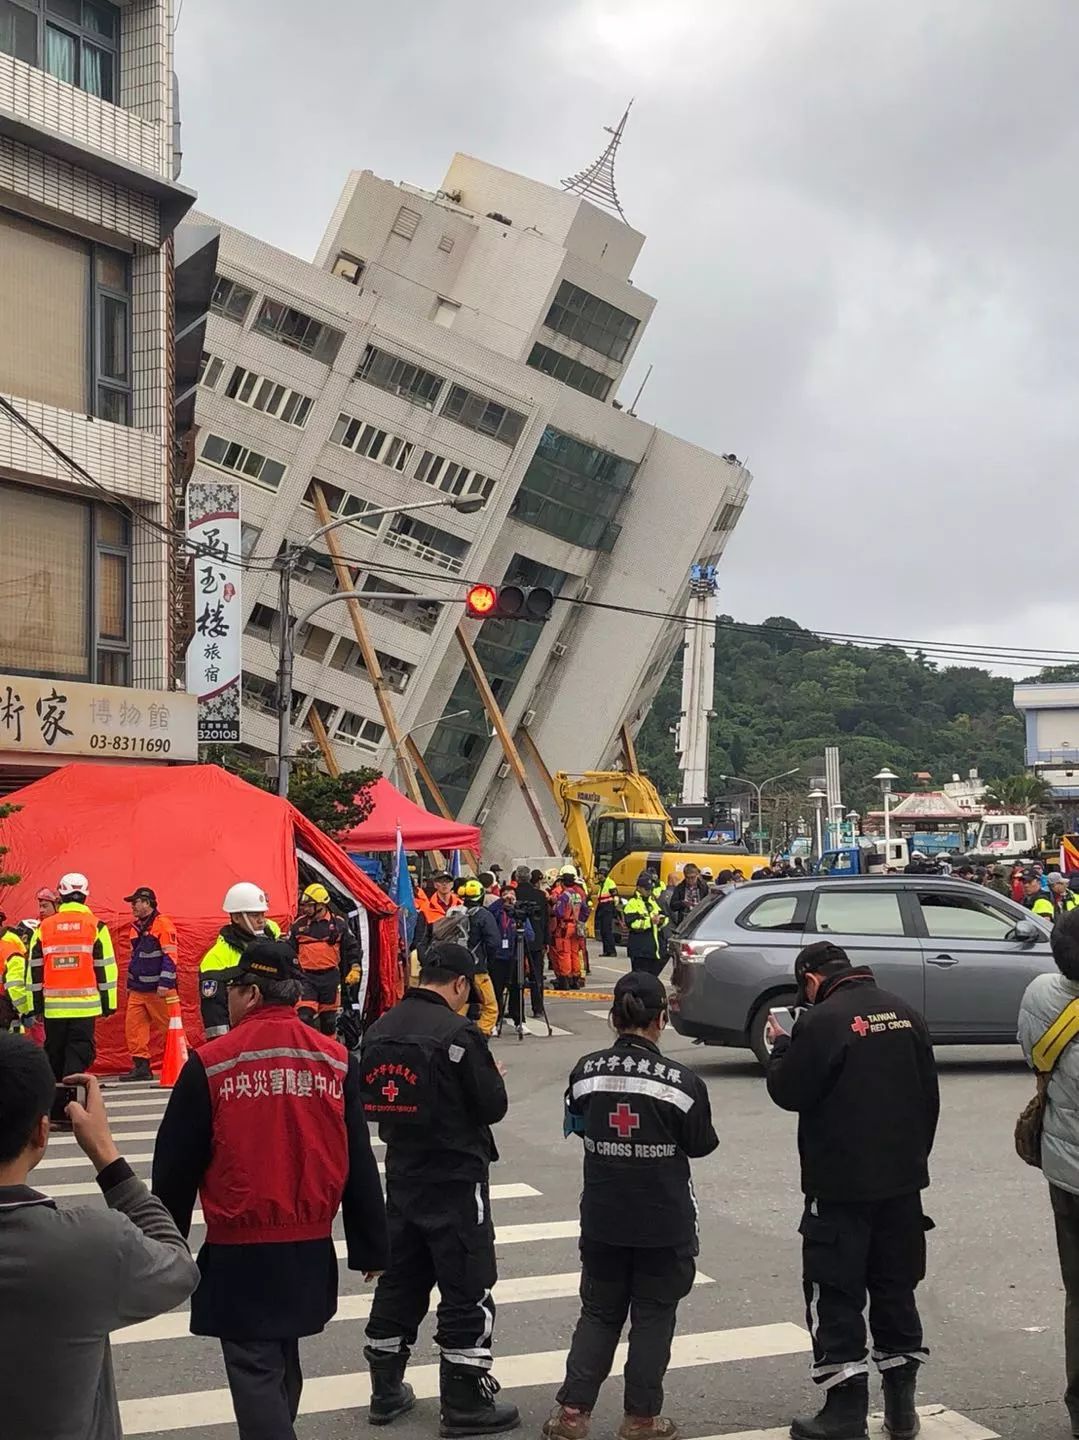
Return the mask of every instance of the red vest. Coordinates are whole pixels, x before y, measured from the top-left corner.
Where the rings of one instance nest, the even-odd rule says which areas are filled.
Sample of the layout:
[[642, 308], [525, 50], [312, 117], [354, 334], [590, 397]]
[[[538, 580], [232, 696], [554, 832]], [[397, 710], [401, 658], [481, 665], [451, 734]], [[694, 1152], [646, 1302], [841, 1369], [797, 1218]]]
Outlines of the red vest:
[[206, 1070], [211, 1099], [213, 1140], [211, 1160], [199, 1187], [209, 1243], [224, 1244], [301, 1241], [328, 1238], [342, 1199], [349, 1169], [344, 1097], [348, 1058], [345, 1047], [300, 1021], [291, 1006], [265, 1005], [226, 1034], [204, 1044], [197, 1053]]

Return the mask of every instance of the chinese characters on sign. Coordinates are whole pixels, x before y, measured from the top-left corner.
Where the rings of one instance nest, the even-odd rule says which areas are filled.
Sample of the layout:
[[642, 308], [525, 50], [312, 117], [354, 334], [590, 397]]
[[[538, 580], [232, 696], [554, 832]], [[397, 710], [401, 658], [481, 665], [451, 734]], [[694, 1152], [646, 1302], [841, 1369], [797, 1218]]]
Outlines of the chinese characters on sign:
[[197, 759], [197, 702], [194, 697], [176, 692], [145, 691], [83, 683], [0, 674], [0, 753], [10, 751], [40, 755], [125, 757], [130, 759], [191, 760]]
[[189, 694], [199, 697], [199, 743], [235, 743], [240, 741], [240, 681], [242, 628], [240, 486], [229, 482], [191, 480], [187, 500], [187, 534], [191, 543], [194, 592], [194, 633], [186, 654], [186, 687]]

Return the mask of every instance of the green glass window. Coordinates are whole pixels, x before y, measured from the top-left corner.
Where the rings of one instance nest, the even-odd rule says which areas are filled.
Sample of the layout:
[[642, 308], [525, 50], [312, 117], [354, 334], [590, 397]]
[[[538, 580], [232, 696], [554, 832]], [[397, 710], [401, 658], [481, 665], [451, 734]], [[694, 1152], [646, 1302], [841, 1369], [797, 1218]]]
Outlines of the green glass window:
[[621, 532], [615, 520], [636, 472], [636, 464], [547, 426], [511, 507], [514, 518], [582, 547], [610, 552]]
[[547, 327], [599, 353], [617, 361], [625, 359], [640, 322], [627, 313], [570, 283], [562, 281], [544, 322]]

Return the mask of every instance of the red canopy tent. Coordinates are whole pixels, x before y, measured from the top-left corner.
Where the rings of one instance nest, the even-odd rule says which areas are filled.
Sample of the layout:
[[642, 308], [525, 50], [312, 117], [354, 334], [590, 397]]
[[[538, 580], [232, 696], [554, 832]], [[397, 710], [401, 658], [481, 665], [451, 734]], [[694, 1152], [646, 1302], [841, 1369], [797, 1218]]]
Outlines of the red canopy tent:
[[112, 933], [120, 972], [120, 1013], [97, 1026], [98, 1070], [111, 1071], [129, 1068], [122, 1013], [131, 912], [123, 897], [140, 884], [155, 889], [162, 910], [175, 921], [179, 935], [180, 993], [188, 1041], [202, 1042], [197, 965], [225, 921], [220, 904], [227, 889], [238, 880], [254, 880], [267, 894], [270, 916], [284, 927], [296, 914], [299, 889], [297, 859], [353, 898], [363, 913], [369, 1008], [378, 1014], [398, 999], [402, 989], [394, 902], [334, 842], [288, 802], [252, 786], [216, 766], [115, 766], [68, 764], [6, 798], [22, 808], [0, 826], [6, 846], [5, 868], [23, 877], [17, 885], [0, 893], [9, 919], [37, 915], [35, 892], [70, 870], [84, 873], [91, 883], [90, 906]]
[[367, 819], [339, 838], [339, 844], [350, 852], [393, 851], [396, 847], [396, 831], [399, 823], [405, 848], [410, 851], [469, 849], [479, 853], [482, 836], [479, 828], [444, 819], [427, 811], [407, 797], [385, 778], [379, 778], [371, 788], [373, 807]]

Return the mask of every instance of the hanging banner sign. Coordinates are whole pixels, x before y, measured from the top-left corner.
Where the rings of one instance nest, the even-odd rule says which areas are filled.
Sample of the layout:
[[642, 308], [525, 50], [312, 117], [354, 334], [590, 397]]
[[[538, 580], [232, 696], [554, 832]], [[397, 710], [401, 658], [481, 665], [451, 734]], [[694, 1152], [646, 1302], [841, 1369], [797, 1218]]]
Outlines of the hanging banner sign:
[[235, 482], [191, 479], [187, 495], [187, 534], [192, 547], [195, 629], [186, 654], [186, 692], [198, 697], [198, 738], [200, 743], [236, 743], [240, 742], [241, 690], [242, 599], [240, 488]]

